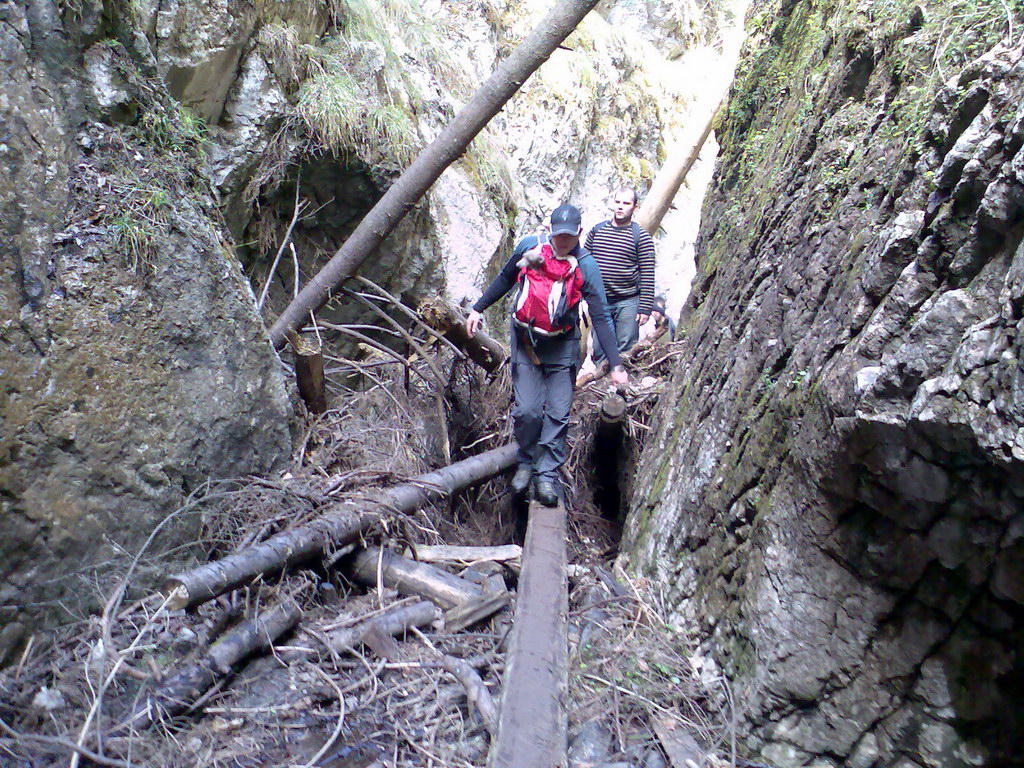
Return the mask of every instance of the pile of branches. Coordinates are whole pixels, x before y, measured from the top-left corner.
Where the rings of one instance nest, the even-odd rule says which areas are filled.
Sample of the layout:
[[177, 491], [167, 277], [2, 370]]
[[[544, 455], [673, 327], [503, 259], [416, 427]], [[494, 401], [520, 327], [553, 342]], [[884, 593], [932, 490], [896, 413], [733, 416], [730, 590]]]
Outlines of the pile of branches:
[[[16, 665], [0, 672], [0, 764], [7, 766], [128, 765], [164, 768], [203, 766], [327, 765], [356, 764], [420, 765], [433, 759], [447, 765], [468, 765], [485, 755], [489, 718], [485, 695], [501, 673], [498, 649], [510, 620], [507, 609], [477, 620], [471, 631], [451, 629], [439, 610], [421, 600], [415, 605], [382, 582], [368, 585], [353, 578], [352, 561], [370, 540], [401, 551], [410, 543], [437, 544], [459, 538], [480, 544], [482, 530], [466, 532], [464, 522], [482, 518], [487, 534], [495, 534], [491, 521], [472, 508], [504, 486], [503, 479], [405, 514], [385, 509], [360, 542], [330, 549], [298, 570], [266, 574], [244, 587], [192, 608], [175, 608], [167, 595], [151, 592], [154, 576], [223, 557], [310, 522], [349, 499], [375, 499], [375, 489], [405, 482], [441, 461], [435, 420], [447, 417], [433, 409], [441, 396], [447, 409], [461, 407], [457, 400], [494, 402], [489, 388], [502, 389], [500, 376], [484, 381], [455, 357], [444, 382], [375, 375], [354, 380], [336, 371], [329, 380], [337, 393], [325, 414], [305, 416], [291, 468], [280, 476], [227, 481], [206, 486], [166, 520], [191, 519], [202, 535], [187, 547], [156, 552], [159, 530], [143, 550], [108, 568], [100, 613], [33, 639]], [[329, 640], [394, 611], [407, 615], [419, 621], [401, 629], [407, 641], [369, 648], [361, 637], [342, 648]], [[463, 455], [502, 439], [502, 423], [475, 421], [464, 427], [477, 445], [458, 444]], [[388, 365], [422, 367], [423, 361], [391, 361]]]
[[659, 591], [647, 579], [632, 579], [619, 569], [612, 573], [596, 566], [577, 576], [571, 608], [570, 655], [570, 765], [628, 765], [722, 768], [744, 764], [736, 756], [738, 702], [725, 676], [704, 667], [693, 653], [684, 634], [673, 627]]
[[[388, 586], [389, 572], [373, 567], [379, 562], [413, 563], [381, 548], [374, 555], [357, 546], [351, 552], [337, 551], [286, 578], [262, 580], [187, 610], [174, 608], [174, 594], [150, 594], [130, 602], [125, 599], [130, 570], [111, 594], [102, 613], [27, 648], [18, 664], [0, 674], [0, 763], [6, 766], [97, 765], [173, 768], [189, 766], [341, 765], [358, 755], [362, 765], [420, 765], [431, 760], [455, 767], [483, 762], [496, 712], [489, 690], [500, 678], [502, 645], [510, 623], [505, 576], [512, 580], [519, 563], [506, 567], [491, 560], [468, 566], [454, 562], [446, 569], [419, 564], [446, 589], [462, 590], [468, 598], [462, 603], [429, 602]], [[394, 513], [373, 537], [388, 541], [384, 531], [416, 530], [420, 538], [439, 538], [422, 517], [404, 519]], [[257, 483], [255, 497], [268, 490]], [[237, 494], [219, 500], [237, 503]], [[396, 551], [404, 543], [390, 539]]]

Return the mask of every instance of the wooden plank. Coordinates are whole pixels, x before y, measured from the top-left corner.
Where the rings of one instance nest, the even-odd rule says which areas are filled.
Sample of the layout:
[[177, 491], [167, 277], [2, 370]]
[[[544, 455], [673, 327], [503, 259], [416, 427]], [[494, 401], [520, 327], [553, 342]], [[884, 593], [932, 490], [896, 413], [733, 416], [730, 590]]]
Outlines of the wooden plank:
[[491, 746], [488, 768], [560, 768], [567, 764], [567, 715], [564, 704], [567, 693], [567, 584], [566, 515], [563, 505], [551, 508], [531, 503], [515, 616], [503, 683], [497, 736]]

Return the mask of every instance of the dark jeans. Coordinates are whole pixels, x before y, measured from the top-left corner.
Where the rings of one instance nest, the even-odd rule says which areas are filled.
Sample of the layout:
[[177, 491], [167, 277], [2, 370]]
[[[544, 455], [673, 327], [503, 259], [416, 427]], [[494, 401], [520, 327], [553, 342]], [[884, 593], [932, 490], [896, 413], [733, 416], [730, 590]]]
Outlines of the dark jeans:
[[512, 378], [515, 403], [513, 410], [513, 432], [519, 448], [519, 464], [532, 465], [536, 477], [556, 480], [558, 470], [566, 459], [565, 445], [568, 430], [570, 409], [575, 384], [576, 366], [568, 362], [542, 363], [538, 366], [530, 362], [514, 361], [512, 365]]
[[[639, 296], [608, 302], [608, 306], [620, 354], [626, 352], [637, 342], [639, 335], [639, 326], [636, 320], [640, 302]], [[591, 330], [591, 336], [593, 347], [593, 360], [596, 365], [607, 357], [602, 350], [596, 334]]]

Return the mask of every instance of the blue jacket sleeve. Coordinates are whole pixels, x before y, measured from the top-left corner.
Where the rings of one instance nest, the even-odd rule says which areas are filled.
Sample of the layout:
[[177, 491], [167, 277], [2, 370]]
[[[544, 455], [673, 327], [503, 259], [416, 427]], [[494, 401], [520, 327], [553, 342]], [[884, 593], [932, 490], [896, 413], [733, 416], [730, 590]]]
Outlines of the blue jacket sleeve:
[[593, 330], [612, 367], [622, 364], [617, 341], [608, 310], [603, 283], [599, 269], [595, 260], [588, 253], [580, 258], [579, 263], [584, 282], [582, 293], [588, 304]]
[[512, 255], [472, 308], [475, 312], [482, 312], [499, 300], [515, 286], [519, 271], [517, 265], [525, 251], [537, 244], [537, 237], [530, 236], [522, 239], [513, 251]]

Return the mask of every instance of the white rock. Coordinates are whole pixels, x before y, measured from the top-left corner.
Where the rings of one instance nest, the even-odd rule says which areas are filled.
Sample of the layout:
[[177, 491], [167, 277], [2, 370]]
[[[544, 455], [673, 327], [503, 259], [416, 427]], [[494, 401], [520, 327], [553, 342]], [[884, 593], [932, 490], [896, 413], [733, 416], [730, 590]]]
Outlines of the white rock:
[[32, 707], [41, 710], [49, 712], [55, 711], [61, 709], [65, 706], [65, 701], [63, 695], [59, 690], [50, 688], [43, 686], [34, 697], [32, 701]]

